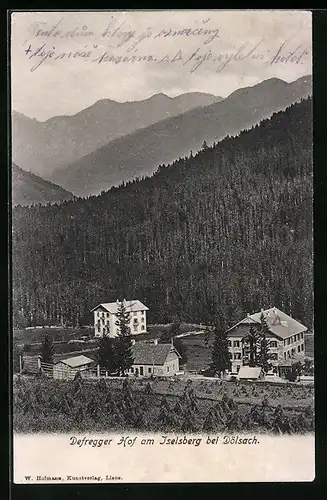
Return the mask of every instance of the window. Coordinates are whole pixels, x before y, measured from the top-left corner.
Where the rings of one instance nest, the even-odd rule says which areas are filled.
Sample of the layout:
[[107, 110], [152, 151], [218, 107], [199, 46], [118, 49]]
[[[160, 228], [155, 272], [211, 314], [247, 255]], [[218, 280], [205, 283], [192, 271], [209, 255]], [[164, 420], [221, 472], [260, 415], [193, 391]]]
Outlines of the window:
[[107, 319], [109, 317], [109, 313], [107, 311]]
[[145, 328], [143, 324], [141, 327], [141, 331], [145, 331]]
[[130, 369], [131, 373], [134, 373], [134, 368], [132, 366]]
[[99, 333], [101, 330], [101, 328], [99, 324], [97, 328], [98, 330]]
[[138, 329], [138, 325], [134, 325], [134, 331], [137, 331]]
[[143, 366], [140, 366], [140, 375], [143, 376], [144, 374], [144, 370]]
[[100, 314], [98, 310], [97, 314], [98, 318]]
[[277, 341], [271, 341], [270, 343], [270, 347], [273, 348], [277, 348]]
[[133, 315], [134, 317], [137, 316], [137, 312], [133, 312]]
[[286, 352], [284, 352], [284, 359], [286, 359]]
[[240, 346], [240, 341], [236, 340], [238, 341], [234, 341], [233, 344], [234, 348], [239, 348]]
[[302, 346], [298, 345], [297, 350], [299, 353], [301, 351], [301, 347]]
[[167, 366], [167, 372], [169, 372], [169, 366]]
[[228, 343], [228, 347], [231, 347], [232, 345], [232, 343], [229, 339]]
[[236, 360], [240, 360], [241, 358], [241, 353], [235, 353], [234, 356], [235, 361]]
[[304, 348], [304, 344], [301, 344], [301, 349], [303, 352]]
[[103, 311], [102, 316], [103, 319], [105, 315]]
[[144, 323], [145, 320], [143, 316], [141, 319], [142, 324], [143, 323]]
[[134, 320], [134, 324], [137, 324], [138, 322], [138, 318], [134, 318], [133, 322]]
[[143, 311], [140, 313], [143, 315], [146, 313]]
[[151, 373], [151, 367], [148, 368], [148, 373]]

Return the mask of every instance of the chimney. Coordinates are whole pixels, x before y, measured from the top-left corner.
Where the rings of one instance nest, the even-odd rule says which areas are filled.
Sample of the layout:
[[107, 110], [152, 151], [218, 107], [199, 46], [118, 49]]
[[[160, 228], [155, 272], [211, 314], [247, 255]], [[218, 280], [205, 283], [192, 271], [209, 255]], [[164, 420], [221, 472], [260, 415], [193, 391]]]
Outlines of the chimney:
[[158, 345], [158, 339], [154, 339], [153, 342], [154, 345]]
[[250, 316], [250, 313], [247, 313], [247, 318], [251, 317]]
[[134, 345], [135, 345], [135, 339], [131, 339], [131, 344]]

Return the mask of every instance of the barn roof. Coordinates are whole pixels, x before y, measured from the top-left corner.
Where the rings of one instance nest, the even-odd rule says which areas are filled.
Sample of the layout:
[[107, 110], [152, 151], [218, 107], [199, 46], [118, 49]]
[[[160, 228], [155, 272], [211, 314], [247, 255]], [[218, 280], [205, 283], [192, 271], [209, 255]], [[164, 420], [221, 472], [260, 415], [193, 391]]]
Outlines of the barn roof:
[[263, 311], [257, 312], [248, 316], [232, 327], [227, 331], [228, 337], [233, 329], [240, 325], [245, 325], [250, 326], [253, 324], [260, 324], [260, 319], [262, 313], [266, 320], [270, 330], [274, 335], [281, 339], [285, 339], [293, 335], [304, 332], [308, 329], [296, 320], [285, 313], [274, 307]]
[[91, 359], [83, 355], [79, 355], [81, 356], [70, 357], [72, 358], [62, 359], [55, 364], [62, 363], [73, 368], [79, 367], [82, 366], [93, 363], [95, 362]]
[[175, 348], [170, 344], [158, 344], [137, 342], [132, 346], [132, 351], [134, 360], [134, 364], [155, 365], [163, 365], [165, 362], [170, 352], [175, 352], [179, 358], [181, 357]]
[[239, 371], [238, 374], [238, 378], [241, 379], [258, 379], [261, 373], [262, 369], [261, 367], [257, 367], [241, 366]]
[[[129, 312], [144, 311], [149, 310], [141, 301], [137, 300], [133, 300], [129, 301], [125, 302], [126, 307], [126, 311]], [[119, 302], [115, 301], [117, 302], [105, 303], [101, 303], [91, 310], [91, 312], [93, 312], [99, 308], [103, 308], [106, 311], [111, 313], [112, 314], [116, 314], [118, 310]]]

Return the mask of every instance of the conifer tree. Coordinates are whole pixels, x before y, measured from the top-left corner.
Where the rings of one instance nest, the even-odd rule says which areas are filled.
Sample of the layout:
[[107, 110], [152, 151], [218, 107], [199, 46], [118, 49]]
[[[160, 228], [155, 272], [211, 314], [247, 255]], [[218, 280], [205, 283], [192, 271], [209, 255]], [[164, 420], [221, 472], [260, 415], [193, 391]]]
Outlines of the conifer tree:
[[41, 351], [41, 359], [43, 363], [46, 363], [53, 364], [54, 347], [52, 342], [49, 338], [47, 334], [42, 342]]
[[14, 342], [13, 347], [13, 369], [14, 373], [18, 373], [20, 370], [20, 361], [21, 351], [16, 342]]
[[258, 351], [259, 335], [257, 330], [255, 326], [252, 325], [249, 330], [248, 334], [243, 338], [244, 354], [244, 355], [248, 356], [249, 364], [250, 367], [254, 367], [257, 366]]
[[99, 365], [110, 373], [114, 372], [116, 369], [115, 351], [114, 348], [113, 339], [106, 334], [99, 338], [98, 344], [98, 348], [97, 359]]
[[231, 362], [230, 361], [230, 353], [228, 347], [228, 342], [226, 333], [215, 327], [214, 332], [214, 340], [212, 352], [212, 358], [211, 367], [214, 373], [216, 374], [224, 371], [230, 369]]
[[210, 337], [210, 329], [207, 325], [204, 332], [204, 343], [207, 348], [208, 348]]
[[175, 348], [181, 357], [178, 363], [182, 366], [187, 363], [187, 348], [185, 344], [178, 338], [175, 337], [180, 333], [180, 329], [181, 323], [179, 319], [175, 319], [175, 321], [171, 324], [169, 329], [163, 332], [159, 339], [159, 343], [167, 343], [172, 342]]
[[116, 325], [119, 327], [118, 336], [115, 343], [115, 362], [117, 370], [120, 375], [124, 376], [126, 371], [133, 365], [132, 345], [130, 327], [129, 328], [130, 320], [130, 315], [126, 308], [126, 304], [125, 299], [118, 304], [117, 317]]
[[261, 367], [266, 374], [270, 367], [270, 355], [269, 342], [267, 339], [267, 337], [270, 333], [269, 327], [263, 314], [263, 312], [260, 317], [259, 338], [258, 352], [257, 359], [257, 365]]

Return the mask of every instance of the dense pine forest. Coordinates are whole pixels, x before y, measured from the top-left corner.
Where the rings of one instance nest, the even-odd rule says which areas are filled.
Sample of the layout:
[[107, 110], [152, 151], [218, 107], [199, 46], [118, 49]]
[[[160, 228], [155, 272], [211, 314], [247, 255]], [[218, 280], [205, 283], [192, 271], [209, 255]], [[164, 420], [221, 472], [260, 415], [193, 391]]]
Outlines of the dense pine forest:
[[153, 176], [121, 185], [99, 195], [51, 206], [15, 207], [12, 215], [13, 227], [12, 244], [13, 266], [13, 310], [15, 326], [61, 323], [69, 325], [89, 324], [92, 320], [89, 310], [98, 303], [113, 301], [118, 298], [139, 299], [149, 307], [149, 322], [165, 322], [176, 316], [185, 321], [204, 322], [219, 321], [221, 328], [229, 327], [247, 313], [274, 305], [312, 328], [313, 311], [312, 254], [312, 169], [311, 100], [306, 99], [252, 128], [211, 146], [204, 143], [202, 150], [168, 165], [161, 165]]

